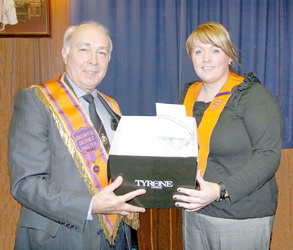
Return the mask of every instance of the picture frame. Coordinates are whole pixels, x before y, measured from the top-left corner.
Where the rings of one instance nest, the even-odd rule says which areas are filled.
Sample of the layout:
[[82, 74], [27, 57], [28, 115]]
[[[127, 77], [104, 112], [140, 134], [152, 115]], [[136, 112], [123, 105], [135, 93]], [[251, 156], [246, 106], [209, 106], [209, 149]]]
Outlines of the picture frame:
[[0, 23], [0, 38], [7, 37], [51, 37], [50, 16], [50, 0], [14, 0], [16, 15], [17, 19], [17, 23], [13, 25]]

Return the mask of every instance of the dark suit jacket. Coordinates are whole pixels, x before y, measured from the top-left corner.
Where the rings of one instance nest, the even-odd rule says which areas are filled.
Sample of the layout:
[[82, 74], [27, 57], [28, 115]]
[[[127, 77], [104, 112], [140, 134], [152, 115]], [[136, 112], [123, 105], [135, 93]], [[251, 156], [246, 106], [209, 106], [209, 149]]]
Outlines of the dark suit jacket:
[[55, 123], [51, 115], [35, 94], [34, 89], [27, 89], [20, 92], [15, 99], [14, 113], [11, 121], [9, 139], [9, 163], [12, 194], [15, 198], [23, 207], [20, 216], [16, 248], [23, 249], [27, 249], [31, 248], [36, 249], [70, 249], [96, 249], [100, 245], [100, 241], [102, 229], [100, 223], [95, 215], [93, 221], [86, 221], [89, 206], [92, 198], [72, 158], [62, 140], [58, 131]]

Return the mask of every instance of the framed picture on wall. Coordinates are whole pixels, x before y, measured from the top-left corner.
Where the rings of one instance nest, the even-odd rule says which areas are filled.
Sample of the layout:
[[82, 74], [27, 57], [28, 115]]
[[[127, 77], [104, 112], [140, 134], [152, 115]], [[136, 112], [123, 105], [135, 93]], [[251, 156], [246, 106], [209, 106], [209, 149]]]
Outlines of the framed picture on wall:
[[26, 37], [35, 36], [45, 36], [50, 37], [50, 0], [7, 0], [3, 1], [0, 1], [0, 37], [9, 37], [22, 36]]

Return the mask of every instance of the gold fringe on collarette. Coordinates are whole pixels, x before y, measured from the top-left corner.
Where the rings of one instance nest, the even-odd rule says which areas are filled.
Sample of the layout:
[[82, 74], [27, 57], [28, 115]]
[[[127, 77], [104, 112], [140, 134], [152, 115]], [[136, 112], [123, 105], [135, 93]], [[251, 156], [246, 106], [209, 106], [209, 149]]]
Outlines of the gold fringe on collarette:
[[[106, 237], [111, 245], [114, 245], [116, 236], [117, 236], [117, 232], [120, 224], [122, 221], [129, 225], [131, 227], [136, 230], [140, 227], [139, 214], [137, 213], [133, 213], [131, 218], [127, 216], [118, 215], [114, 225], [112, 231], [107, 227], [107, 223], [105, 223], [105, 218], [103, 215], [99, 214], [98, 213], [98, 217], [102, 225], [103, 230]], [[103, 224], [102, 222], [103, 220]]]
[[[80, 157], [73, 140], [69, 134], [67, 133], [66, 126], [64, 122], [60, 117], [58, 113], [52, 106], [48, 98], [40, 89], [37, 85], [32, 85], [31, 88], [35, 88], [35, 93], [36, 95], [44, 105], [51, 115], [55, 122], [57, 128], [64, 143], [67, 147], [77, 167], [82, 178], [85, 182], [90, 194], [95, 195], [97, 192], [94, 186], [91, 181], [91, 178], [88, 173], [84, 166], [84, 163]], [[115, 240], [120, 223], [123, 221], [134, 229], [136, 230], [140, 227], [139, 214], [137, 213], [133, 213], [128, 216], [117, 215], [113, 229], [109, 228], [105, 218], [102, 214], [98, 214], [98, 217], [105, 235], [110, 244], [114, 245]]]
[[95, 189], [90, 180], [91, 180], [89, 175], [85, 168], [84, 169], [84, 164], [82, 160], [78, 155], [74, 142], [66, 130], [66, 126], [64, 122], [59, 116], [57, 112], [54, 108], [52, 108], [51, 104], [47, 96], [43, 94], [41, 90], [35, 85], [31, 87], [36, 89], [35, 90], [36, 95], [45, 106], [46, 108], [52, 116], [55, 122], [57, 128], [64, 143], [72, 156], [74, 161], [77, 166], [80, 173], [85, 182], [88, 189], [91, 194], [93, 195], [96, 193]]

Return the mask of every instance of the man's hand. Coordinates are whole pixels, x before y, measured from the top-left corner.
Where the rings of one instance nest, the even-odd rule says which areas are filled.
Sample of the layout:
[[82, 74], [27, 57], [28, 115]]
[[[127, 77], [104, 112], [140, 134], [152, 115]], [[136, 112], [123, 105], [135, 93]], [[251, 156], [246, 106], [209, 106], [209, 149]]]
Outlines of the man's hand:
[[97, 194], [93, 196], [92, 214], [114, 214], [127, 215], [131, 213], [138, 212], [145, 212], [145, 208], [140, 207], [131, 205], [126, 203], [128, 201], [138, 196], [146, 193], [146, 190], [140, 189], [124, 194], [126, 195], [116, 196], [113, 191], [118, 188], [123, 182], [123, 179], [120, 175], [114, 182], [110, 184]]

